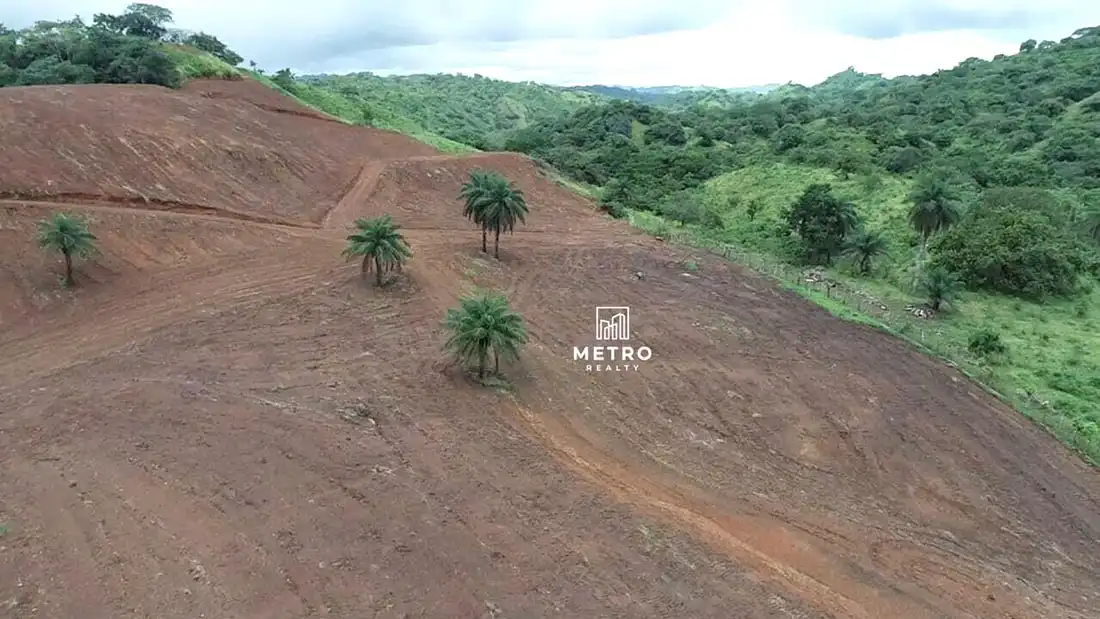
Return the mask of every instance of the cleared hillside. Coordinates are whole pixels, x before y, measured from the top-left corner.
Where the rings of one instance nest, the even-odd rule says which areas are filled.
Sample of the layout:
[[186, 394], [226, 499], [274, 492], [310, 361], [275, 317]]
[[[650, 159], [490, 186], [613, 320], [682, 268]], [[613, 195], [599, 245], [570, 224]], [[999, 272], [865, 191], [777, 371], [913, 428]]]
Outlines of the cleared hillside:
[[358, 217], [376, 217], [389, 213], [409, 227], [422, 229], [439, 228], [452, 229], [466, 225], [461, 208], [456, 199], [470, 172], [476, 170], [497, 170], [522, 188], [527, 200], [542, 206], [536, 218], [527, 222], [521, 229], [528, 233], [538, 232], [557, 233], [587, 229], [594, 230], [605, 229], [611, 222], [594, 210], [590, 201], [566, 190], [551, 177], [551, 171], [525, 156], [511, 153], [477, 153], [457, 156], [432, 155], [371, 162], [365, 165], [359, 179], [327, 220], [330, 226], [347, 226]]
[[[104, 256], [78, 270], [79, 286], [43, 308], [24, 304], [3, 326], [0, 355], [0, 598], [14, 617], [403, 617], [951, 618], [1092, 619], [1100, 590], [1100, 478], [1060, 444], [964, 378], [885, 334], [836, 319], [764, 279], [715, 258], [670, 246], [613, 221], [517, 155], [435, 156], [384, 133], [259, 108], [241, 98], [208, 99], [192, 92], [159, 99], [172, 112], [145, 110], [169, 121], [191, 104], [229, 141], [236, 122], [262, 118], [272, 133], [333, 138], [325, 157], [358, 144], [329, 210], [289, 193], [277, 211], [288, 220], [320, 222], [315, 228], [234, 219], [226, 212], [270, 213], [270, 199], [291, 185], [265, 176], [263, 159], [241, 159], [232, 176], [236, 190], [217, 201], [213, 186], [231, 177], [217, 158], [183, 160], [175, 192], [209, 197], [211, 210], [176, 213], [65, 204], [92, 219]], [[477, 387], [441, 354], [443, 314], [474, 286], [506, 292], [531, 333], [520, 362], [504, 366], [508, 389]], [[480, 252], [480, 230], [462, 217], [457, 186], [471, 168], [497, 169], [516, 181], [531, 203], [529, 221], [501, 240], [500, 262]], [[58, 205], [10, 200], [0, 208], [0, 289], [27, 296], [54, 291], [59, 261], [36, 258], [31, 228]], [[375, 289], [341, 255], [348, 220], [392, 212], [414, 253], [394, 284]], [[99, 153], [119, 186], [159, 177], [166, 158], [139, 158], [109, 144], [119, 137], [103, 130], [72, 142], [83, 118], [97, 118], [101, 99], [70, 100], [72, 127], [58, 113], [39, 140], [57, 152]], [[594, 344], [595, 307], [629, 305], [632, 341], [653, 348], [653, 358], [629, 372], [593, 371], [572, 359], [573, 347]], [[6, 153], [5, 174], [45, 186], [45, 171]], [[53, 109], [66, 89], [42, 90], [24, 114]], [[118, 88], [117, 117], [137, 117], [122, 103], [147, 102], [133, 88]]]
[[57, 87], [42, 86], [0, 89], [0, 196], [31, 199], [89, 199], [145, 203], [152, 207], [198, 210], [206, 208], [255, 218], [292, 223], [316, 223], [342, 196], [364, 162], [377, 158], [435, 154], [435, 149], [399, 134], [320, 119], [320, 115], [250, 80], [233, 81], [194, 81], [182, 92], [154, 86], [89, 85]]

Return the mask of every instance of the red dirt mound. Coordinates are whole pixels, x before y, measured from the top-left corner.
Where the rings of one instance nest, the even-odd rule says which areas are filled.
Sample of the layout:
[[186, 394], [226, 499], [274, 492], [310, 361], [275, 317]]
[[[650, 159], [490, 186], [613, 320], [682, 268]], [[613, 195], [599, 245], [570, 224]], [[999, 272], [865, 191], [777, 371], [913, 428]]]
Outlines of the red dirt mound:
[[[168, 208], [208, 207], [286, 222], [317, 222], [341, 198], [365, 162], [375, 159], [434, 154], [437, 150], [399, 134], [242, 105], [241, 100], [268, 104], [286, 98], [250, 80], [236, 82], [194, 83], [182, 92], [153, 86], [41, 86], [0, 89], [0, 196], [34, 199], [108, 200], [148, 203]], [[227, 93], [228, 99], [202, 95], [206, 92]]]

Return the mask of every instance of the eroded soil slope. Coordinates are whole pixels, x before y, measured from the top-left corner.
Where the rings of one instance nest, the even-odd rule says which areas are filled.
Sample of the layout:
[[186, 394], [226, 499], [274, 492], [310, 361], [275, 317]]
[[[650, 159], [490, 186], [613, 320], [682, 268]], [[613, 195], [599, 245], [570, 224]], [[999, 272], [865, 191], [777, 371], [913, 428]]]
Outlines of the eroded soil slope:
[[[208, 215], [87, 210], [104, 240], [101, 264], [82, 267], [84, 286], [47, 305], [11, 313], [0, 346], [0, 600], [12, 617], [374, 617], [1025, 618], [1092, 619], [1100, 594], [1100, 480], [1051, 438], [949, 370], [880, 333], [835, 319], [767, 281], [711, 258], [671, 248], [605, 218], [517, 156], [481, 155], [467, 158], [381, 157], [360, 166], [345, 198], [317, 230], [213, 219]], [[529, 325], [531, 340], [520, 363], [506, 366], [513, 392], [476, 387], [440, 354], [442, 313], [475, 285], [506, 291]], [[471, 167], [497, 168], [518, 181], [532, 203], [529, 224], [503, 239], [499, 263], [480, 252], [480, 232], [463, 219], [454, 196]], [[404, 226], [415, 255], [398, 282], [377, 290], [338, 256], [351, 219], [387, 212]], [[0, 275], [24, 297], [49, 289], [59, 263], [35, 257], [25, 233], [51, 207], [12, 202], [0, 211], [0, 258], [16, 266]], [[654, 358], [630, 372], [589, 372], [571, 357], [573, 347], [594, 343], [596, 305], [630, 305], [634, 344], [651, 346]]]
[[342, 197], [364, 163], [373, 159], [435, 154], [437, 150], [398, 134], [272, 110], [293, 109], [270, 104], [274, 92], [252, 81], [194, 83], [181, 92], [155, 86], [84, 85], [7, 88], [0, 90], [0, 185], [4, 196], [37, 199], [61, 196], [158, 203], [162, 207], [219, 209], [286, 222], [316, 222]]

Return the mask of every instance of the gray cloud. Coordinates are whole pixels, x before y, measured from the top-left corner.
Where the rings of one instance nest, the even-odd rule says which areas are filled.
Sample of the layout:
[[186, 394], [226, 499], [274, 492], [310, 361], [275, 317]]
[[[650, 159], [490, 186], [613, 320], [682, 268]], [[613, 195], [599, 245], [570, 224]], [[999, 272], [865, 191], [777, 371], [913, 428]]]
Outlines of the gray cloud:
[[804, 21], [824, 25], [840, 33], [871, 39], [887, 39], [912, 34], [964, 30], [985, 31], [1011, 38], [1030, 32], [1034, 36], [1074, 29], [1074, 25], [1093, 20], [1100, 22], [1100, 6], [1089, 0], [878, 0], [874, 2], [856, 2], [849, 0], [795, 0]]
[[[554, 82], [607, 81], [628, 75], [635, 80], [659, 79], [652, 72], [662, 70], [661, 81], [712, 79], [732, 80], [735, 74], [755, 75], [754, 81], [784, 81], [835, 54], [863, 54], [866, 46], [823, 43], [830, 49], [803, 49], [796, 43], [806, 36], [846, 35], [887, 45], [901, 35], [962, 30], [980, 31], [982, 40], [1006, 42], [1061, 37], [1079, 27], [1100, 23], [1100, 4], [1093, 0], [487, 0], [258, 0], [151, 0], [175, 12], [176, 26], [215, 34], [237, 52], [271, 70], [287, 67], [303, 73], [363, 71], [390, 72], [473, 72]], [[0, 0], [0, 21], [19, 28], [37, 20], [122, 12], [130, 0]], [[960, 59], [989, 48], [972, 37], [951, 36], [971, 47], [957, 52], [938, 46], [940, 56]], [[858, 56], [828, 61], [843, 66], [860, 62]], [[890, 63], [910, 65], [903, 53]], [[638, 39], [646, 35], [662, 35], [653, 39]], [[715, 24], [724, 34], [713, 34]]]
[[867, 14], [861, 15], [844, 24], [840, 31], [847, 34], [875, 39], [885, 39], [907, 34], [965, 29], [995, 30], [1016, 29], [1036, 21], [1042, 15], [1038, 10], [1021, 8], [995, 9], [970, 9], [951, 6], [941, 2], [922, 4], [900, 14], [885, 15]]
[[315, 64], [333, 58], [361, 54], [369, 56], [374, 52], [394, 48], [460, 43], [473, 47], [495, 44], [554, 39], [613, 39], [702, 27], [721, 16], [729, 4], [720, 0], [684, 0], [676, 4], [655, 0], [625, 0], [533, 2], [523, 3], [513, 0], [479, 0], [457, 3], [452, 0], [407, 0], [396, 6], [388, 2], [372, 2], [348, 11], [320, 36], [301, 36], [291, 33], [277, 45], [254, 39], [249, 41], [248, 48], [278, 64]]
[[[247, 57], [269, 66], [292, 66], [320, 64], [331, 58], [354, 56], [384, 49], [461, 42], [474, 47], [487, 44], [552, 39], [613, 39], [703, 27], [722, 17], [737, 0], [537, 0], [353, 0], [273, 0], [266, 2], [243, 0], [149, 0], [174, 11], [178, 27], [211, 32]], [[34, 3], [0, 0], [0, 21], [19, 28], [37, 20], [83, 15], [88, 21], [95, 12], [120, 13], [128, 2], [87, 0], [39, 0]]]

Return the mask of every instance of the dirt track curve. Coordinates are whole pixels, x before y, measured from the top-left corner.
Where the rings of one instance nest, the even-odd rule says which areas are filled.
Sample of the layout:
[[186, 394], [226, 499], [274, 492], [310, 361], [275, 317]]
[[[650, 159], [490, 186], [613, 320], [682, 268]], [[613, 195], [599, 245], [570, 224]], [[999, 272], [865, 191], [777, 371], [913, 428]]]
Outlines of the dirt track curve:
[[[513, 154], [441, 156], [387, 134], [338, 125], [250, 83], [197, 82], [181, 94], [145, 87], [87, 87], [83, 105], [67, 89], [0, 89], [0, 192], [21, 197], [0, 201], [0, 616], [48, 618], [319, 617], [1033, 618], [1096, 619], [1100, 612], [1100, 478], [1059, 444], [960, 376], [883, 334], [839, 320], [734, 265], [669, 247], [598, 214], [588, 202], [553, 183], [534, 162]], [[474, 285], [504, 290], [527, 321], [532, 337], [522, 361], [506, 369], [513, 393], [477, 388], [441, 358], [441, 315]], [[501, 241], [500, 262], [480, 253], [480, 236], [454, 199], [469, 169], [496, 168], [517, 181], [532, 203], [529, 223]], [[398, 282], [379, 291], [339, 257], [347, 227], [356, 217], [385, 214], [402, 224], [415, 256]], [[61, 207], [90, 216], [103, 256], [80, 266], [78, 290], [57, 289], [58, 262], [32, 245], [35, 222]], [[632, 372], [591, 372], [571, 358], [573, 346], [592, 344], [596, 305], [630, 306], [632, 338], [655, 353]], [[26, 162], [6, 147], [15, 125], [29, 115], [66, 137], [81, 122], [92, 139], [38, 150]], [[143, 166], [111, 144], [170, 141], [180, 126], [199, 133]], [[100, 117], [112, 92], [126, 92], [114, 118], [152, 118], [151, 124], [113, 127]], [[218, 166], [227, 152], [249, 152], [253, 167]], [[80, 174], [97, 155], [108, 179]]]

